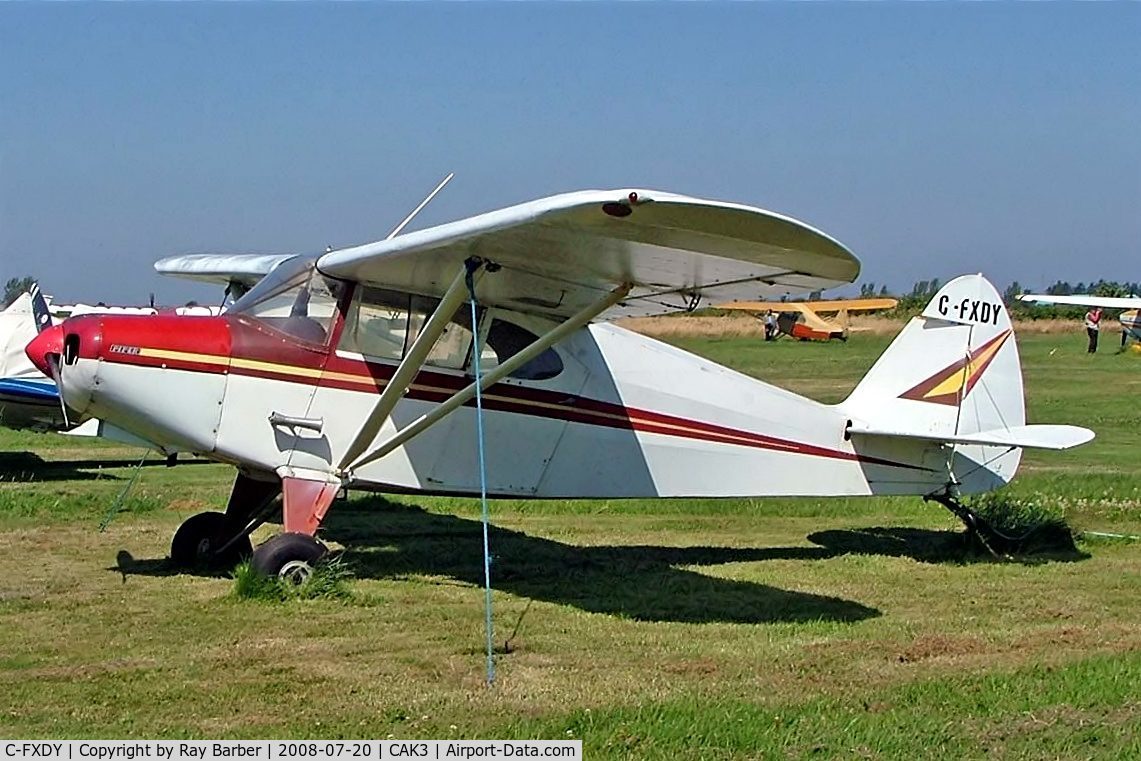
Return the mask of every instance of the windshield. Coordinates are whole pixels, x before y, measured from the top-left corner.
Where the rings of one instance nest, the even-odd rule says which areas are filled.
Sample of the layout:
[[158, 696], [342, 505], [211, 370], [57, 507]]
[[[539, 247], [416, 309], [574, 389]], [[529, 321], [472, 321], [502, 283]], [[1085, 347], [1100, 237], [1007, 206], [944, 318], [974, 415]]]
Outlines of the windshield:
[[274, 329], [288, 334], [300, 340], [316, 344], [324, 344], [331, 328], [343, 285], [338, 281], [328, 279], [315, 271], [315, 258], [295, 257], [282, 262], [228, 310], [230, 313], [248, 316]]

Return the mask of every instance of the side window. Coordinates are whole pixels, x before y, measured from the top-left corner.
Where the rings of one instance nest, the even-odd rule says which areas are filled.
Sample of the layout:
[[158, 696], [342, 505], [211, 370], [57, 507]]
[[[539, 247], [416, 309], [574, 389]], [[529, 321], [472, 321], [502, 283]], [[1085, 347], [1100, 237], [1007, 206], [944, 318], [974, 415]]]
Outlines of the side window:
[[455, 369], [463, 369], [467, 364], [472, 344], [472, 334], [470, 330], [453, 322], [448, 325], [444, 332], [434, 345], [426, 361], [430, 365]]
[[364, 287], [357, 290], [349, 310], [338, 348], [377, 358], [399, 360], [403, 355], [409, 331], [410, 311], [410, 295]]
[[[347, 315], [338, 348], [375, 358], [399, 361], [413, 344], [439, 300], [375, 288], [361, 287], [354, 296]], [[458, 370], [471, 370], [473, 337], [469, 307], [465, 305], [458, 309], [428, 355], [425, 365]], [[539, 338], [531, 331], [481, 310], [477, 315], [481, 327], [486, 325], [485, 315], [491, 317], [491, 325], [483, 328], [488, 332], [480, 354], [481, 370], [486, 371], [514, 356]], [[549, 348], [511, 373], [509, 377], [527, 380], [544, 380], [556, 377], [563, 371], [564, 364], [554, 348]]]
[[[516, 354], [538, 339], [537, 335], [513, 323], [494, 318], [487, 334], [486, 345], [481, 353], [481, 370], [500, 364]], [[545, 380], [555, 377], [563, 371], [563, 363], [558, 353], [553, 348], [549, 348], [511, 373], [509, 377], [527, 380]], [[494, 359], [490, 358], [488, 349], [495, 353]]]
[[[433, 346], [425, 362], [425, 365], [461, 370], [468, 364], [473, 336], [470, 327], [470, 309], [466, 304], [459, 307], [442, 334]], [[412, 298], [412, 327], [407, 346], [412, 344], [430, 315], [434, 312], [439, 300], [418, 296]]]
[[[375, 288], [363, 287], [358, 289], [348, 312], [338, 348], [378, 359], [400, 360], [413, 344], [431, 313], [435, 310], [438, 300]], [[425, 365], [463, 370], [468, 362], [472, 340], [469, 314], [461, 308], [434, 345], [426, 360]]]

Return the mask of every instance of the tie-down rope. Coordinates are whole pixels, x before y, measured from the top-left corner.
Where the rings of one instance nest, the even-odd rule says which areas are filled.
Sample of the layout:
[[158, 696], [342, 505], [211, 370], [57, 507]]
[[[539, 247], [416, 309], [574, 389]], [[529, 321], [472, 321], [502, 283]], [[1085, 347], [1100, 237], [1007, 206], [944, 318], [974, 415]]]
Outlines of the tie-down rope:
[[481, 382], [479, 329], [476, 297], [473, 277], [482, 262], [473, 258], [465, 262], [466, 270], [465, 280], [470, 298], [471, 322], [473, 337], [473, 366], [475, 386], [478, 461], [480, 480], [480, 493], [482, 516], [483, 555], [485, 592], [486, 668], [487, 674], [486, 678], [489, 685], [494, 684], [495, 670], [493, 647], [492, 592], [490, 583], [489, 514], [484, 446], [483, 416]]

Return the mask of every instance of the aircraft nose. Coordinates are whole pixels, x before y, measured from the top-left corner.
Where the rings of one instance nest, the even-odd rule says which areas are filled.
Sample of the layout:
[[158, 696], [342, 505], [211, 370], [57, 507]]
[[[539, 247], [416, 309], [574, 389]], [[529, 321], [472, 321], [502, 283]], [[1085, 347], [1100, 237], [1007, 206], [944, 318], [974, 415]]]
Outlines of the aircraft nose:
[[26, 346], [25, 351], [30, 360], [37, 369], [46, 376], [53, 377], [53, 372], [47, 356], [53, 354], [58, 356], [63, 354], [64, 338], [64, 327], [62, 323], [46, 329], [37, 334], [35, 338]]

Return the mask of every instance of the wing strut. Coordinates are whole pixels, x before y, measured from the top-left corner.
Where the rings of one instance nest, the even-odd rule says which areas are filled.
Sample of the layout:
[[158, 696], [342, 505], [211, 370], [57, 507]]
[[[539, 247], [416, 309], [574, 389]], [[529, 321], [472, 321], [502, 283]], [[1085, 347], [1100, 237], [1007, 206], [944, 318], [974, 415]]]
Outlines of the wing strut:
[[[367, 454], [358, 457], [344, 470], [349, 484], [354, 480], [353, 471], [383, 457], [432, 426], [457, 408], [474, 398], [477, 387], [482, 391], [502, 380], [574, 331], [580, 328], [627, 296], [632, 286], [628, 282], [607, 293], [604, 297], [582, 309], [540, 337], [525, 348], [482, 376], [480, 380], [458, 391], [427, 414], [422, 416]], [[422, 362], [416, 365], [412, 377], [419, 371]], [[463, 271], [459, 277], [462, 286]], [[376, 426], [378, 431], [383, 419]], [[397, 372], [404, 367], [403, 361]]]
[[344, 471], [348, 465], [361, 456], [379, 433], [384, 423], [421, 369], [437, 339], [442, 335], [466, 296], [465, 279], [468, 272], [474, 273], [484, 265], [481, 260], [470, 258], [457, 274], [434, 311], [422, 328], [412, 346], [385, 387], [372, 410], [338, 464], [338, 470]]

